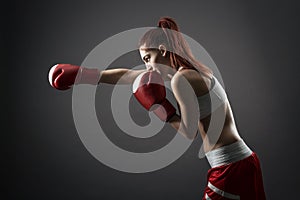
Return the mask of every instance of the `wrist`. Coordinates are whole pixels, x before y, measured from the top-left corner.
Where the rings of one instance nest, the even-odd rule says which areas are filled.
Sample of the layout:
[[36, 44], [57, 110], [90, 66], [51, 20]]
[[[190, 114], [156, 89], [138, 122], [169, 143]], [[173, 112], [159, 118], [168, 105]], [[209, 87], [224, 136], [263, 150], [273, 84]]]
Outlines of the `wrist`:
[[167, 122], [176, 114], [176, 110], [172, 104], [166, 99], [158, 106], [153, 111], [161, 120]]
[[75, 84], [86, 84], [97, 85], [99, 83], [102, 70], [101, 72], [99, 69], [93, 68], [80, 67], [78, 73], [78, 75], [77, 80]]

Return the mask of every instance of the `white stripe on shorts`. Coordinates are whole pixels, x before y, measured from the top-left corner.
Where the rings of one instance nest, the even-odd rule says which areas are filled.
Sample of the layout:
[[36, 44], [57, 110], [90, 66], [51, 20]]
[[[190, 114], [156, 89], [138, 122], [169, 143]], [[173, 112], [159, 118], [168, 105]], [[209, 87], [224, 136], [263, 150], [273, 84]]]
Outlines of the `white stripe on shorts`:
[[208, 200], [212, 200], [206, 193], [205, 195], [205, 199]]
[[216, 187], [209, 182], [208, 183], [208, 187], [214, 192], [226, 198], [232, 199], [236, 199], [239, 200], [240, 198], [240, 196], [239, 195], [235, 195], [224, 191]]

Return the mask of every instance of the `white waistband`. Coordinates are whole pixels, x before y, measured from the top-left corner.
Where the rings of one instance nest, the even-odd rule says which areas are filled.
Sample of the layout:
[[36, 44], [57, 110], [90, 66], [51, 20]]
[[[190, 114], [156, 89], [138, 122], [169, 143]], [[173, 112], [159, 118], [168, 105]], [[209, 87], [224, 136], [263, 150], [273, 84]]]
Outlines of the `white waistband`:
[[245, 158], [251, 155], [253, 153], [252, 152], [249, 147], [245, 144], [243, 140], [240, 140], [236, 142], [229, 145], [223, 146], [208, 152], [205, 154], [209, 163], [210, 164], [212, 168], [236, 162]]

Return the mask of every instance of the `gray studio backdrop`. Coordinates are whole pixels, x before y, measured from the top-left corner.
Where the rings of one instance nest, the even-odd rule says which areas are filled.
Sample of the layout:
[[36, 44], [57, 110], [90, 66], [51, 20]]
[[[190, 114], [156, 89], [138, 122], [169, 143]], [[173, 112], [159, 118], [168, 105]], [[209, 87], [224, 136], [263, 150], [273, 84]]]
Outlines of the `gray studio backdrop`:
[[[109, 37], [126, 30], [148, 26], [155, 26], [158, 19], [162, 16], [170, 16], [176, 19], [182, 32], [199, 42], [208, 52], [220, 70], [233, 111], [239, 132], [248, 145], [258, 154], [262, 167], [265, 189], [268, 199], [297, 199], [295, 187], [298, 182], [299, 176], [296, 172], [299, 167], [297, 152], [299, 129], [298, 125], [299, 99], [299, 65], [296, 59], [299, 51], [299, 21], [299, 4], [286, 1], [261, 2], [221, 1], [112, 1], [14, 1], [7, 5], [2, 32], [6, 65], [1, 67], [1, 72], [8, 87], [1, 86], [7, 94], [5, 101], [11, 107], [2, 108], [8, 112], [9, 128], [9, 136], [5, 135], [13, 141], [5, 151], [13, 165], [12, 170], [10, 197], [21, 199], [139, 199], [158, 199], [189, 200], [201, 198], [206, 184], [206, 174], [209, 167], [207, 161], [198, 157], [201, 140], [195, 140], [188, 150], [180, 158], [170, 165], [160, 170], [148, 173], [135, 174], [118, 171], [108, 167], [97, 160], [85, 148], [78, 135], [74, 124], [72, 112], [72, 91], [59, 91], [50, 87], [47, 77], [48, 71], [53, 64], [62, 63], [81, 64], [89, 52], [97, 45]], [[167, 125], [163, 131], [151, 138], [139, 139], [123, 134], [113, 121], [110, 102], [113, 86], [103, 85], [96, 90], [96, 109], [99, 120], [112, 142], [124, 149], [136, 152], [145, 152], [161, 148], [173, 138], [176, 133]], [[132, 51], [116, 59], [109, 67], [130, 67], [142, 64], [137, 51]], [[136, 100], [131, 99], [130, 109], [136, 123], [142, 126], [149, 123], [146, 112], [138, 109]]]

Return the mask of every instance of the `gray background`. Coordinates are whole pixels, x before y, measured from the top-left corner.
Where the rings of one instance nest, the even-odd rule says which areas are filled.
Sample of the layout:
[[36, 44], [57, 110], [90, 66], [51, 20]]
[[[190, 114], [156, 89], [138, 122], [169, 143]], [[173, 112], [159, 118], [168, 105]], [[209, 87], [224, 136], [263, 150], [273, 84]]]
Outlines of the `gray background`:
[[[79, 65], [93, 48], [107, 38], [122, 31], [138, 27], [155, 26], [160, 16], [170, 16], [176, 19], [182, 31], [200, 43], [209, 53], [216, 63], [222, 75], [233, 110], [236, 122], [241, 135], [247, 143], [260, 157], [267, 199], [297, 199], [299, 176], [297, 172], [299, 167], [297, 154], [299, 133], [298, 120], [299, 104], [299, 66], [297, 58], [299, 51], [299, 4], [294, 1], [247, 1], [119, 1], [103, 1], [14, 1], [2, 7], [1, 48], [3, 60], [1, 70], [2, 108], [3, 112], [1, 120], [6, 131], [2, 131], [4, 146], [3, 154], [9, 164], [8, 168], [1, 167], [8, 178], [6, 184], [10, 199], [140, 199], [201, 199], [206, 181], [206, 173], [209, 168], [206, 159], [200, 160], [197, 155], [201, 141], [197, 140], [181, 158], [169, 166], [161, 170], [144, 174], [129, 174], [114, 170], [97, 161], [85, 148], [81, 142], [75, 128], [72, 116], [72, 91], [57, 91], [49, 86], [47, 76], [49, 68], [55, 63], [70, 63]], [[97, 110], [100, 120], [112, 140], [122, 148], [138, 152], [144, 152], [161, 147], [172, 138], [175, 133], [168, 126], [156, 136], [146, 140], [131, 138], [123, 134], [115, 125], [111, 117], [109, 99], [112, 90], [111, 86], [103, 85], [97, 89]], [[136, 51], [132, 52], [115, 61], [114, 66], [131, 67], [141, 62]], [[137, 123], [147, 124], [147, 116], [132, 98], [131, 110]]]

